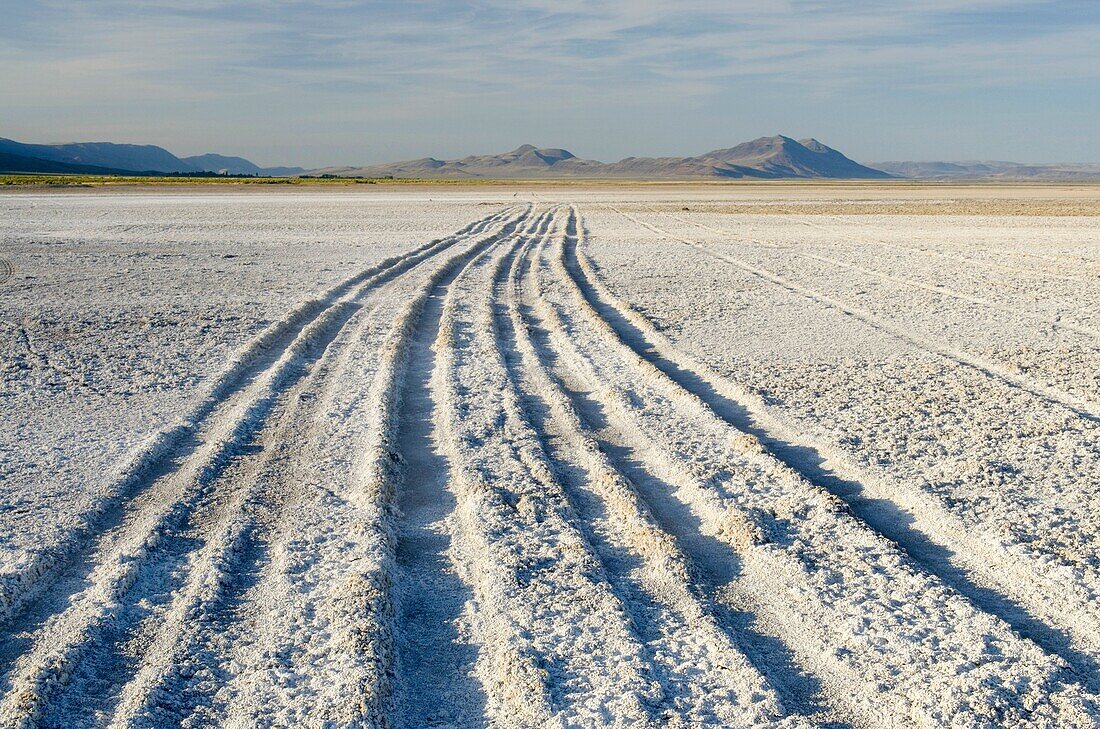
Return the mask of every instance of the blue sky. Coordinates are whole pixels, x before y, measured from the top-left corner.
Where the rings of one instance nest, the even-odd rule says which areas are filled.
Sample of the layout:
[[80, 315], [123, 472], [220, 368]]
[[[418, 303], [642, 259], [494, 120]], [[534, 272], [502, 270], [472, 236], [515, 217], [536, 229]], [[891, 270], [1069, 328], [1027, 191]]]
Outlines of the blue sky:
[[580, 156], [610, 161], [629, 155], [687, 155], [727, 146], [761, 135], [814, 136], [862, 161], [893, 159], [987, 159], [1100, 162], [1100, 3], [1095, 0], [726, 0], [648, 1], [517, 0], [362, 2], [347, 0], [0, 0], [0, 136], [35, 142], [103, 140], [157, 143], [181, 155], [213, 151], [246, 156], [264, 164], [359, 164], [425, 156], [450, 157], [507, 150], [523, 143], [566, 147]]

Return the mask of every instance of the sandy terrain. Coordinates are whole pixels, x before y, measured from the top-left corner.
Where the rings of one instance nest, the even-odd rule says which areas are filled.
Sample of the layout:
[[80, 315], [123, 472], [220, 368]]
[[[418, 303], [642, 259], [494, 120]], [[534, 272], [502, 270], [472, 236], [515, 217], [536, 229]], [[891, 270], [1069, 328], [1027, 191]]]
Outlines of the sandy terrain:
[[343, 726], [1086, 727], [1100, 724], [1100, 186], [781, 184], [741, 185], [502, 185], [275, 191], [146, 190], [25, 192], [0, 195], [0, 724], [7, 726]]

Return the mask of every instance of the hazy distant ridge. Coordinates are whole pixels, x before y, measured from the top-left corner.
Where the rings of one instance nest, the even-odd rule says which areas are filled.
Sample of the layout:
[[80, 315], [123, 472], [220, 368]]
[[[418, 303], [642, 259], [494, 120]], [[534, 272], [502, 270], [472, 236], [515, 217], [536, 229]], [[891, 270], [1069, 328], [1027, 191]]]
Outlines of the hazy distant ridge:
[[[158, 146], [93, 142], [57, 144], [27, 144], [0, 137], [0, 153], [6, 155], [1, 166], [7, 171], [32, 172], [48, 171], [44, 167], [53, 167], [52, 172], [78, 172], [65, 166], [102, 168], [103, 173], [138, 172], [177, 173], [210, 172], [263, 175], [292, 175], [306, 171], [298, 167], [282, 167], [262, 168], [243, 158], [212, 154], [180, 158]], [[36, 162], [23, 162], [19, 160], [37, 160], [56, 163], [52, 166]]]
[[209, 153], [207, 154], [182, 158], [182, 161], [195, 167], [199, 170], [232, 174], [251, 174], [265, 176], [290, 176], [305, 172], [305, 168], [297, 167], [261, 167], [242, 157], [220, 155], [220, 154]]
[[890, 161], [874, 163], [875, 167], [903, 178], [937, 180], [998, 179], [1068, 181], [1100, 179], [1100, 164], [1076, 164], [1070, 163], [1032, 164], [998, 161], [969, 161], [957, 162], [935, 161], [929, 162]]
[[[350, 177], [454, 179], [572, 179], [595, 178], [634, 179], [847, 179], [988, 180], [1077, 181], [1100, 180], [1100, 164], [1027, 164], [999, 161], [890, 161], [863, 165], [815, 139], [796, 140], [779, 134], [688, 157], [630, 157], [611, 163], [582, 159], [562, 148], [540, 148], [527, 144], [509, 152], [444, 160], [431, 157], [365, 166], [338, 166], [309, 171], [313, 175], [325, 174]], [[183, 174], [209, 172], [234, 175], [293, 176], [307, 173], [302, 167], [262, 167], [245, 158], [212, 153], [180, 158], [160, 146], [94, 142], [55, 144], [27, 144], [0, 137], [0, 172], [95, 174]]]
[[400, 162], [357, 167], [329, 167], [314, 172], [344, 176], [411, 178], [593, 178], [672, 179], [710, 178], [725, 179], [751, 178], [762, 179], [817, 178], [882, 179], [892, 175], [855, 162], [838, 151], [812, 139], [799, 141], [780, 135], [764, 137], [729, 148], [711, 151], [695, 157], [630, 157], [611, 164], [582, 159], [565, 150], [554, 148], [538, 148], [528, 144], [502, 154], [473, 156], [452, 160], [441, 160], [430, 157]]
[[45, 174], [94, 175], [133, 175], [135, 171], [73, 163], [61, 162], [53, 160], [13, 154], [0, 150], [0, 172], [11, 172]]

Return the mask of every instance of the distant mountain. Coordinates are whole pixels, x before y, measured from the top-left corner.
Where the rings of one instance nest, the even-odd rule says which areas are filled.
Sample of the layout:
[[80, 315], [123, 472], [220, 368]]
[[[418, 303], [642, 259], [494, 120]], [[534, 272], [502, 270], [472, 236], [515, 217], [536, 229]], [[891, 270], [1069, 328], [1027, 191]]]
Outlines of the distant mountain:
[[526, 144], [510, 152], [493, 155], [477, 155], [449, 161], [429, 157], [406, 161], [359, 167], [332, 167], [315, 170], [312, 174], [332, 174], [340, 176], [385, 177], [406, 178], [496, 178], [571, 177], [584, 176], [584, 172], [594, 172], [602, 163], [579, 159], [566, 150], [551, 148], [537, 148], [532, 145]]
[[528, 144], [503, 154], [474, 156], [448, 161], [430, 158], [361, 167], [332, 167], [318, 170], [314, 173], [345, 176], [412, 178], [600, 178], [604, 177], [641, 179], [744, 178], [771, 179], [798, 178], [844, 178], [877, 179], [892, 177], [887, 173], [858, 164], [837, 151], [813, 139], [800, 142], [784, 136], [760, 138], [728, 149], [716, 150], [695, 157], [627, 158], [611, 164], [581, 159], [566, 150], [554, 148], [538, 148]]
[[224, 174], [270, 176], [291, 176], [305, 172], [305, 168], [297, 167], [273, 167], [263, 168], [242, 157], [228, 156], [212, 153], [181, 158], [181, 161], [199, 170]]
[[[1026, 164], [998, 161], [927, 162], [891, 161], [863, 165], [815, 139], [796, 140], [779, 134], [688, 157], [630, 157], [611, 163], [582, 159], [561, 148], [539, 148], [527, 143], [509, 152], [444, 160], [431, 157], [367, 166], [341, 166], [311, 170], [308, 174], [359, 177], [474, 179], [575, 179], [594, 178], [695, 180], [704, 179], [836, 179], [1003, 180], [1100, 181], [1100, 164]], [[95, 174], [172, 174], [205, 173], [266, 176], [295, 176], [308, 172], [300, 167], [261, 167], [244, 158], [211, 153], [181, 158], [158, 146], [96, 142], [57, 144], [27, 144], [0, 137], [0, 172]]]
[[132, 171], [88, 165], [75, 164], [0, 152], [0, 173], [24, 173], [106, 175], [133, 174]]
[[776, 179], [800, 178], [873, 179], [890, 178], [887, 173], [856, 163], [838, 151], [812, 139], [798, 141], [782, 135], [763, 137], [725, 149], [715, 150], [695, 157], [681, 158], [629, 158], [607, 166], [611, 172], [617, 176], [666, 177], [701, 177]]
[[[172, 173], [209, 172], [271, 176], [295, 175], [305, 171], [297, 167], [282, 167], [262, 168], [243, 158], [209, 154], [181, 159], [164, 149], [154, 145], [139, 145], [98, 142], [56, 144], [27, 144], [0, 137], [0, 153], [26, 159], [34, 159], [66, 165], [80, 166], [111, 170], [111, 172], [72, 172], [78, 174]], [[9, 165], [35, 166], [25, 162], [10, 161]]]
[[104, 142], [57, 144], [26, 144], [0, 138], [0, 152], [70, 164], [87, 165], [133, 171], [177, 172], [201, 171], [184, 162], [161, 147], [150, 145], [119, 144]]
[[928, 162], [891, 161], [875, 163], [875, 167], [905, 178], [935, 180], [976, 180], [983, 179], [1077, 181], [1100, 180], [1100, 164], [1026, 164], [998, 161]]

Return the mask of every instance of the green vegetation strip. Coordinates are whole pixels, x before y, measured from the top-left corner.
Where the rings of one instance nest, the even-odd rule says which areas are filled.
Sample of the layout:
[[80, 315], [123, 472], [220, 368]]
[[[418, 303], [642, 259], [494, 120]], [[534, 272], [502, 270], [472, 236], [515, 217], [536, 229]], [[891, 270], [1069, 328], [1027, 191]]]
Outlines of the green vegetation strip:
[[416, 184], [449, 185], [492, 184], [496, 181], [482, 180], [444, 180], [338, 177], [307, 177], [195, 176], [120, 176], [26, 174], [0, 174], [0, 186], [45, 187], [97, 187], [130, 186], [267, 186], [275, 185], [306, 186], [350, 186], [368, 184]]

